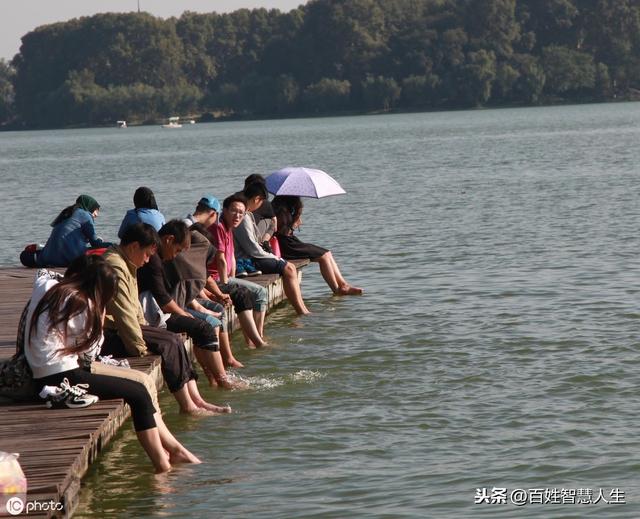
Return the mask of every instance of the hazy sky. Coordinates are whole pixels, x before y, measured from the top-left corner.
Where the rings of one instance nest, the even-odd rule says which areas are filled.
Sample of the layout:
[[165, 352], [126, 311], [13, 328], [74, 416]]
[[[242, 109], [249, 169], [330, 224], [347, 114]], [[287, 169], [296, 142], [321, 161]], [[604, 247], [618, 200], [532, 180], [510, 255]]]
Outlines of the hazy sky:
[[[11, 59], [19, 50], [21, 43], [20, 38], [38, 26], [103, 12], [128, 12], [137, 10], [138, 0], [0, 0], [0, 58]], [[163, 18], [178, 16], [187, 10], [198, 12], [227, 12], [242, 8], [278, 8], [284, 12], [306, 3], [306, 0], [150, 0], [139, 0], [140, 6], [141, 10]]]

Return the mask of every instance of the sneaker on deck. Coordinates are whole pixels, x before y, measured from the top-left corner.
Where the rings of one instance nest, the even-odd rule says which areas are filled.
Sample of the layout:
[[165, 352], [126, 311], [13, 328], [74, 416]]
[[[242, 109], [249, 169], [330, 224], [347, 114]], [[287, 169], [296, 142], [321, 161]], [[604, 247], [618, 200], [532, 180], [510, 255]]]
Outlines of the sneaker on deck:
[[84, 384], [70, 385], [69, 380], [65, 377], [59, 386], [44, 386], [40, 393], [40, 397], [46, 400], [45, 405], [49, 408], [80, 408], [87, 407], [99, 400], [98, 396], [94, 395], [88, 393], [88, 384]]
[[127, 368], [130, 368], [129, 360], [125, 359], [119, 359], [121, 360], [116, 359], [111, 355], [99, 355], [97, 358], [102, 364]]
[[248, 276], [255, 276], [260, 275], [263, 273], [255, 267], [252, 260], [249, 259], [244, 262], [244, 268], [247, 273]]

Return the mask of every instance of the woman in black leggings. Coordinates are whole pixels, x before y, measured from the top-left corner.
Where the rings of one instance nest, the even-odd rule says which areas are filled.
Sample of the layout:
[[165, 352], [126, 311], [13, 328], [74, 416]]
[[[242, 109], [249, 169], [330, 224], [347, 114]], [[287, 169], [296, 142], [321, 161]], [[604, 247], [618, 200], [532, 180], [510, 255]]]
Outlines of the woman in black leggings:
[[[35, 381], [39, 389], [47, 385], [68, 387], [78, 384], [88, 384], [90, 393], [104, 399], [122, 398], [130, 405], [135, 429], [140, 442], [150, 458], [157, 472], [165, 472], [171, 468], [172, 463], [200, 463], [199, 459], [181, 445], [169, 431], [154, 404], [148, 389], [141, 382], [113, 376], [94, 374], [81, 368], [78, 361], [79, 354], [90, 353], [98, 349], [103, 340], [102, 329], [106, 303], [113, 297], [117, 283], [117, 274], [100, 256], [82, 256], [70, 266], [68, 275], [59, 282], [44, 271], [37, 277], [26, 320], [25, 354], [33, 372]], [[83, 265], [73, 265], [77, 262]]]

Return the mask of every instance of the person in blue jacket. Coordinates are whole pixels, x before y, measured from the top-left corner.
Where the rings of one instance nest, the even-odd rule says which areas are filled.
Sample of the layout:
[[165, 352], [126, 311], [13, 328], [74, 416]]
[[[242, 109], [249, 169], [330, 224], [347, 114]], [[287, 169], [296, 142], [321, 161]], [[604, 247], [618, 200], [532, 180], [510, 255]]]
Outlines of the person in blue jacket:
[[109, 247], [110, 243], [105, 242], [96, 235], [94, 220], [98, 215], [100, 206], [96, 200], [90, 196], [82, 194], [77, 198], [75, 204], [64, 208], [52, 223], [53, 230], [43, 249], [35, 254], [35, 258], [25, 258], [21, 257], [21, 261], [28, 266], [35, 266], [66, 267], [76, 258], [86, 253], [89, 248]]
[[118, 232], [118, 237], [122, 239], [125, 230], [131, 225], [137, 223], [146, 223], [154, 227], [158, 232], [166, 222], [163, 215], [158, 209], [154, 194], [151, 189], [144, 187], [139, 187], [135, 192], [133, 199], [135, 208], [127, 211]]

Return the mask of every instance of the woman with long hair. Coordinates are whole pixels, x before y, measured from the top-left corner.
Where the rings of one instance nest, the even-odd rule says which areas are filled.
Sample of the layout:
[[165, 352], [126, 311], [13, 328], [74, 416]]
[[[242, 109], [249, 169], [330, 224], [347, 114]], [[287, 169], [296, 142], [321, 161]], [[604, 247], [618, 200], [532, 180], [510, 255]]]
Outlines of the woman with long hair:
[[260, 242], [260, 237], [253, 213], [264, 203], [268, 195], [265, 184], [256, 182], [246, 187], [234, 203], [240, 206], [235, 208], [233, 214], [231, 207], [227, 210], [223, 209], [223, 217], [229, 220], [228, 226], [233, 229], [233, 235], [235, 259], [233, 266], [234, 272], [236, 267], [235, 263], [240, 259], [251, 259], [258, 270], [266, 274], [277, 274], [282, 276], [284, 293], [294, 308], [298, 315], [307, 315], [311, 313], [308, 309], [303, 299], [296, 267], [291, 263], [264, 249]]
[[302, 242], [293, 232], [302, 225], [302, 218], [303, 204], [301, 198], [297, 196], [280, 196], [273, 198], [272, 204], [278, 222], [277, 237], [282, 257], [286, 259], [308, 259], [319, 264], [321, 273], [327, 284], [336, 295], [360, 295], [364, 291], [360, 288], [350, 285], [344, 278], [330, 250], [308, 243]]
[[25, 341], [25, 355], [34, 375], [34, 379], [39, 390], [47, 386], [59, 386], [68, 397], [64, 402], [69, 407], [82, 407], [86, 391], [103, 399], [123, 398], [131, 409], [134, 427], [139, 440], [158, 473], [168, 471], [173, 463], [200, 463], [200, 460], [179, 443], [166, 427], [145, 384], [124, 378], [92, 373], [80, 367], [79, 356], [87, 353], [91, 356], [98, 351], [103, 340], [103, 323], [106, 306], [116, 292], [118, 279], [114, 269], [98, 256], [88, 256], [76, 260], [80, 265], [71, 264], [69, 274], [60, 281], [43, 270], [39, 271], [27, 313]]

